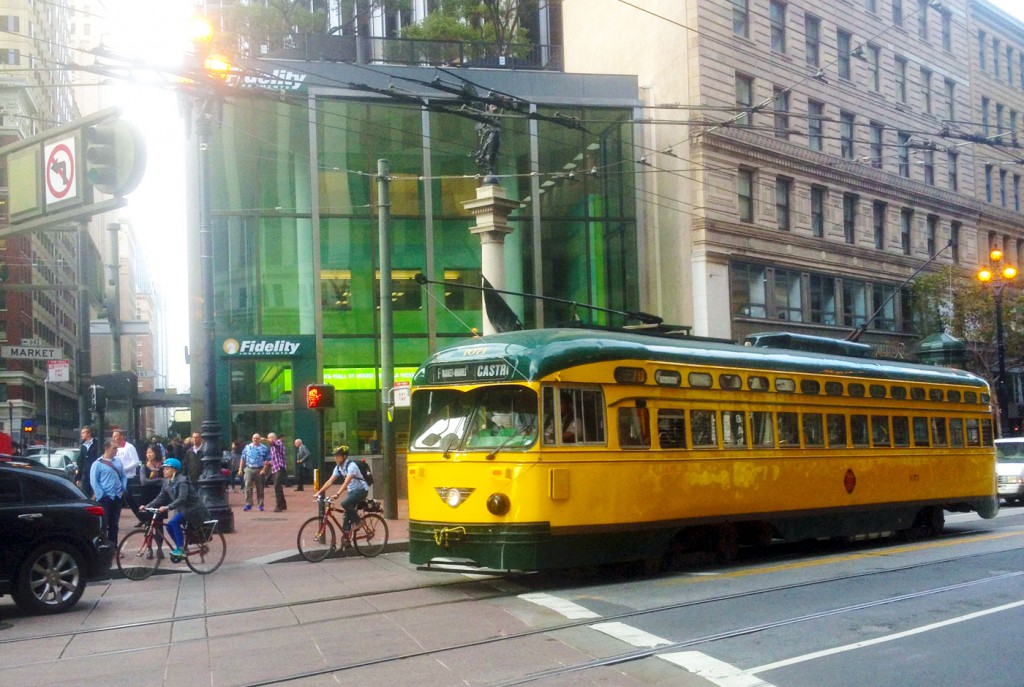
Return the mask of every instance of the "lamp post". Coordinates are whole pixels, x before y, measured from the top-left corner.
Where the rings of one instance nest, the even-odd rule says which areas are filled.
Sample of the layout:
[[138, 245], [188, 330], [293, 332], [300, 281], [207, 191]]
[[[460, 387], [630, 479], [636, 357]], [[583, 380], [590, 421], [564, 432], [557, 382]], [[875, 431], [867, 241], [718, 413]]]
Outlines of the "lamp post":
[[1008, 404], [1008, 390], [1006, 380], [1005, 351], [1002, 310], [1002, 301], [1004, 289], [1013, 282], [1018, 272], [1017, 268], [1011, 265], [1003, 264], [1003, 251], [994, 248], [989, 255], [990, 267], [980, 269], [976, 276], [981, 283], [991, 285], [995, 304], [997, 359], [998, 366], [996, 384], [996, 396], [999, 413], [999, 436], [1006, 436], [1009, 427]]

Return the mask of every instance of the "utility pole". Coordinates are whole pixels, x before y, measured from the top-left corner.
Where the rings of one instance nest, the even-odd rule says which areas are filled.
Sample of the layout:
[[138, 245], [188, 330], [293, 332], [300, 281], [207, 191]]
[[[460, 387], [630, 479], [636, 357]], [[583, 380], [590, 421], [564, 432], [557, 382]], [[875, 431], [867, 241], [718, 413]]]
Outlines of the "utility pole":
[[379, 224], [380, 288], [381, 384], [381, 447], [384, 469], [383, 480], [385, 488], [384, 501], [386, 519], [397, 519], [397, 461], [393, 420], [394, 352], [392, 296], [392, 281], [389, 180], [390, 168], [388, 160], [378, 159], [378, 202]]
[[120, 271], [119, 240], [120, 224], [112, 223], [107, 226], [109, 233], [110, 262], [107, 267], [110, 270], [108, 284], [110, 296], [107, 300], [107, 316], [111, 333], [111, 372], [120, 372], [122, 368], [121, 334], [120, 319]]

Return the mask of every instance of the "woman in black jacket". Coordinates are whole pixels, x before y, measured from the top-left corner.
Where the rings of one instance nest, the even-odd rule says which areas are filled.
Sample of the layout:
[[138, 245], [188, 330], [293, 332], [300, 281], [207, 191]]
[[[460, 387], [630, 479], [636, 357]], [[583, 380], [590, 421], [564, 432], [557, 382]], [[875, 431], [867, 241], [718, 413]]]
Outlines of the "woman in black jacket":
[[197, 529], [210, 517], [207, 508], [200, 498], [198, 490], [194, 488], [187, 477], [181, 473], [181, 462], [175, 458], [167, 458], [162, 465], [164, 481], [159, 495], [147, 507], [158, 508], [161, 513], [165, 513], [169, 510], [176, 510], [175, 515], [167, 522], [166, 526], [175, 544], [175, 549], [171, 551], [171, 556], [184, 556], [184, 536], [181, 521], [184, 520]]

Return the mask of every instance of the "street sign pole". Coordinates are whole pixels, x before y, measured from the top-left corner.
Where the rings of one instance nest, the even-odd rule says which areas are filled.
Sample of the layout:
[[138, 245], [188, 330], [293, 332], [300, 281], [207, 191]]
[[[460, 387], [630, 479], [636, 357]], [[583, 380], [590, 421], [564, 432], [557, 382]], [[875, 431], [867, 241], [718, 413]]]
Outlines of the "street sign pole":
[[46, 428], [45, 442], [46, 444], [46, 453], [50, 454], [50, 436], [49, 413], [49, 377], [44, 380], [44, 409]]

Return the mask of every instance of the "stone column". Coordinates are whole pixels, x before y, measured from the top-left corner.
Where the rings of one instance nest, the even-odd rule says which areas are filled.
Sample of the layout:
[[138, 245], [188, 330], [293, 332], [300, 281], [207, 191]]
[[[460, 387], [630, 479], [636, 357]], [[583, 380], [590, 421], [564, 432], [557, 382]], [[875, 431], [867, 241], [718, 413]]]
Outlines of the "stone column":
[[[507, 224], [510, 213], [519, 207], [519, 202], [509, 199], [504, 188], [489, 178], [476, 189], [476, 199], [463, 202], [463, 206], [476, 218], [476, 224], [469, 230], [474, 234], [479, 235], [481, 242], [481, 270], [483, 275], [495, 289], [505, 289], [504, 245], [505, 237], [514, 230]], [[487, 316], [486, 305], [482, 309], [483, 335], [492, 334], [496, 331]]]

